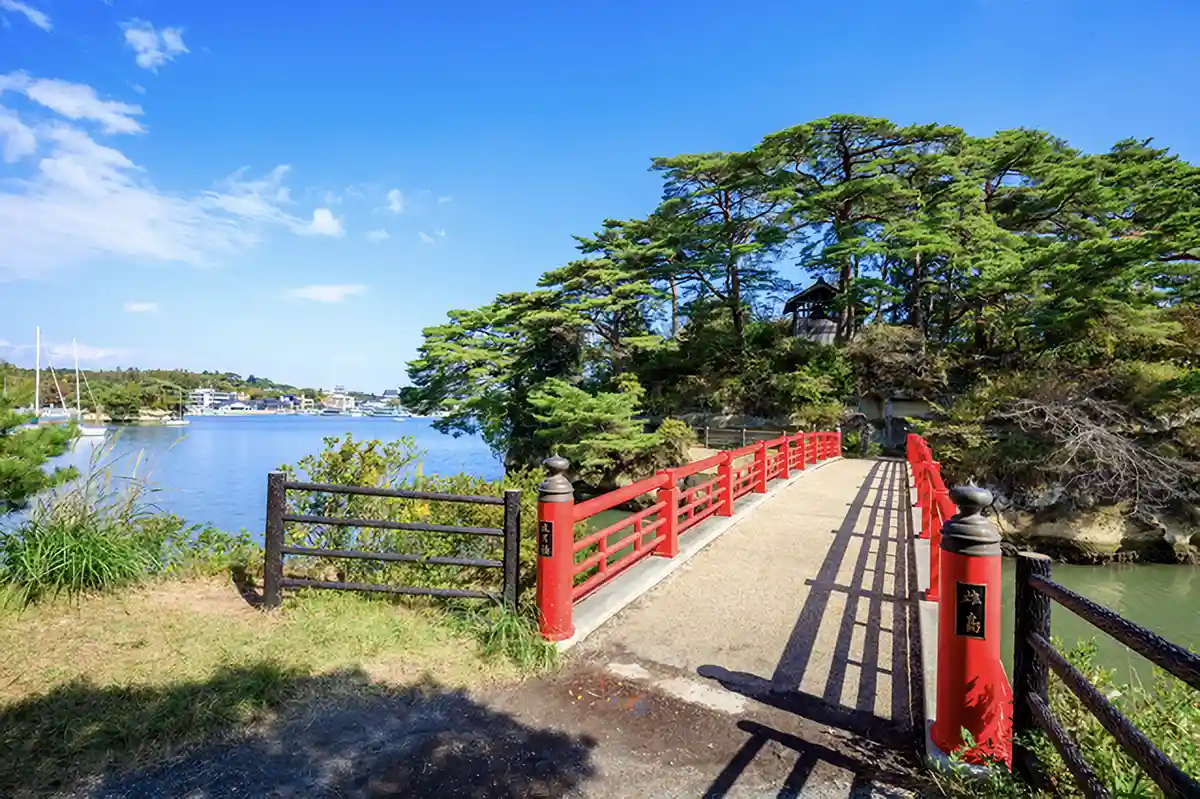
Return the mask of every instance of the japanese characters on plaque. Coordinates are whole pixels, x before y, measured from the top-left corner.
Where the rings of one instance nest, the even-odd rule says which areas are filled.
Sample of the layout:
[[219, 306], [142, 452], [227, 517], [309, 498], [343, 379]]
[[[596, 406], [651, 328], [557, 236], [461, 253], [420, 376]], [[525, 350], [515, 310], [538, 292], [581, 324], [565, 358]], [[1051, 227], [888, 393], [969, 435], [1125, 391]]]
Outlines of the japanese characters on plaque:
[[986, 585], [956, 582], [955, 587], [956, 612], [955, 617], [955, 632], [957, 636], [984, 639], [986, 627]]
[[551, 557], [553, 554], [553, 522], [549, 521], [541, 521], [539, 525], [538, 538], [538, 549], [540, 557]]

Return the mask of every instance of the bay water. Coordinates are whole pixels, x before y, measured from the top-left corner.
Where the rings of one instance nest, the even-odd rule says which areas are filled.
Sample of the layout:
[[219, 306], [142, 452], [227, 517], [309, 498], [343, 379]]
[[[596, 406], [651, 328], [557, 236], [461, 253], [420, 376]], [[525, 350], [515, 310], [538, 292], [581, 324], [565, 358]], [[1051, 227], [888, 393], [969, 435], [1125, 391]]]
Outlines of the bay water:
[[105, 437], [80, 438], [55, 465], [73, 465], [85, 472], [93, 462], [119, 479], [135, 477], [150, 487], [149, 501], [160, 510], [182, 516], [192, 523], [207, 523], [232, 533], [244, 529], [260, 541], [264, 529], [267, 474], [284, 464], [293, 464], [306, 455], [320, 453], [325, 437], [351, 434], [357, 440], [394, 441], [407, 436], [421, 452], [424, 475], [466, 473], [496, 480], [504, 475], [503, 465], [480, 438], [472, 436], [455, 437], [433, 430], [430, 420], [405, 418], [290, 415], [190, 416], [188, 426], [137, 425], [113, 426]]

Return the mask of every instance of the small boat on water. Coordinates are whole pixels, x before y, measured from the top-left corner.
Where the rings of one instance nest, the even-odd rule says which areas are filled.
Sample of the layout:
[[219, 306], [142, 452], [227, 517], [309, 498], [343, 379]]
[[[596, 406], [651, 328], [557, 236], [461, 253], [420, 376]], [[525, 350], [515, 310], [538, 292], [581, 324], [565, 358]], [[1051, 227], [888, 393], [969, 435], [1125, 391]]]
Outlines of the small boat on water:
[[[78, 431], [80, 436], [85, 437], [103, 437], [107, 432], [107, 428], [103, 427], [85, 425], [82, 421], [83, 417], [81, 408], [80, 375], [78, 363], [78, 356], [76, 340], [73, 338], [72, 343], [74, 359], [75, 379], [76, 417], [78, 421]], [[90, 385], [88, 389], [90, 393]]]
[[170, 426], [175, 427], [182, 426], [186, 426], [190, 424], [189, 420], [185, 419], [184, 402], [181, 388], [180, 392], [179, 413], [178, 417], [170, 417], [161, 422], [165, 426]]

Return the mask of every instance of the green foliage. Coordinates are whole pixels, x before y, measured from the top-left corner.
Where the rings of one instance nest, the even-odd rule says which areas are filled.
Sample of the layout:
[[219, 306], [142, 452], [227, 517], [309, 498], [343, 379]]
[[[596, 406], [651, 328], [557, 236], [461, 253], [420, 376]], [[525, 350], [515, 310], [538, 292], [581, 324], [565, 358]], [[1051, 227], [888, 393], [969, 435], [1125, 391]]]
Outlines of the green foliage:
[[[508, 488], [522, 491], [522, 527], [519, 588], [523, 595], [533, 591], [536, 559], [536, 494], [541, 475], [533, 470], [511, 470], [502, 481], [488, 481], [472, 475], [423, 475], [420, 466], [420, 452], [408, 438], [394, 442], [358, 441], [349, 436], [326, 438], [323, 451], [281, 468], [292, 479], [321, 483], [478, 496], [501, 496]], [[503, 508], [494, 505], [289, 491], [289, 513], [455, 526], [502, 528]], [[387, 530], [375, 528], [288, 524], [285, 535], [290, 544], [307, 547], [415, 554], [420, 556], [501, 559], [501, 539], [481, 536]], [[500, 570], [466, 568], [425, 563], [386, 563], [347, 559], [288, 558], [288, 568], [357, 582], [476, 589], [500, 592]]]
[[[1195, 690], [1155, 667], [1149, 687], [1136, 680], [1131, 684], [1117, 684], [1113, 672], [1096, 665], [1096, 644], [1090, 640], [1080, 642], [1066, 654], [1069, 661], [1170, 759], [1187, 774], [1200, 776], [1200, 706], [1195, 702]], [[1120, 797], [1159, 797], [1163, 794], [1099, 721], [1065, 685], [1052, 677], [1050, 685], [1050, 709], [1070, 738], [1077, 743], [1100, 782]], [[956, 752], [948, 766], [930, 774], [940, 795], [968, 799], [979, 796], [998, 797], [1039, 797], [1043, 796], [998, 764], [981, 777]], [[1034, 753], [1055, 789], [1055, 796], [1073, 797], [1082, 796], [1068, 768], [1051, 743], [1040, 731], [1021, 740]], [[964, 735], [968, 749], [973, 745], [969, 735]], [[1056, 648], [1063, 650], [1062, 641], [1054, 640]]]
[[120, 522], [72, 499], [56, 502], [34, 512], [30, 520], [0, 537], [0, 581], [15, 588], [13, 595], [23, 606], [59, 594], [76, 597], [86, 593], [110, 589], [139, 581], [160, 568], [158, 558], [150, 540], [139, 536]]
[[[1055, 412], [1100, 423], [1096, 436], [1117, 435], [1151, 460], [1161, 457], [1185, 475], [1175, 511], [1200, 504], [1200, 425], [1195, 424], [1200, 342], [1200, 169], [1147, 141], [1120, 141], [1106, 153], [1084, 154], [1046, 132], [1020, 129], [978, 139], [945, 125], [898, 125], [886, 119], [837, 114], [773, 133], [745, 152], [692, 154], [653, 159], [652, 168], [663, 177], [662, 202], [644, 219], [605, 220], [601, 232], [577, 239], [582, 257], [544, 274], [535, 292], [502, 295], [484, 309], [452, 312], [447, 324], [428, 329], [420, 357], [409, 366], [411, 402], [424, 411], [446, 410], [442, 430], [479, 433], [513, 465], [533, 465], [558, 434], [626, 414], [618, 381], [637, 378], [640, 408], [654, 418], [696, 412], [749, 415], [813, 426], [835, 424], [861, 394], [922, 399], [945, 406], [953, 457], [941, 459], [978, 478], [1032, 492], [1096, 466], [1091, 461], [1038, 469], [1071, 440], [1015, 421], [1013, 415], [1055, 393]], [[817, 347], [795, 339], [775, 316], [782, 292], [806, 272], [831, 279], [838, 347]], [[614, 427], [579, 455], [607, 482], [626, 466], [615, 452], [617, 444], [633, 459], [646, 443], [633, 429]], [[1101, 485], [1102, 501], [1137, 501], [1142, 481], [1119, 479]], [[581, 412], [550, 408], [569, 394]]]
[[73, 469], [58, 468], [47, 472], [43, 467], [47, 461], [63, 453], [76, 433], [72, 426], [58, 425], [46, 425], [38, 427], [26, 427], [33, 419], [32, 415], [16, 412], [8, 397], [0, 397], [0, 514], [22, 507], [34, 495], [72, 478], [76, 474]]
[[549, 380], [529, 397], [535, 416], [541, 427], [536, 434], [547, 450], [559, 453], [571, 461], [573, 474], [584, 483], [595, 486], [622, 480], [636, 480], [663, 467], [677, 465], [685, 460], [688, 445], [696, 439], [688, 425], [669, 419], [665, 431], [645, 432], [644, 423], [636, 418], [640, 389], [634, 377], [623, 376], [624, 391], [592, 394], [559, 380]]
[[[1079, 670], [1174, 763], [1193, 777], [1200, 776], [1200, 709], [1195, 689], [1155, 667], [1149, 686], [1136, 680], [1131, 684], [1117, 684], [1114, 672], [1097, 665], [1095, 642], [1081, 642], [1067, 654], [1070, 661]], [[1117, 797], [1158, 797], [1161, 792], [1074, 694], [1057, 680], [1051, 680], [1050, 708], [1086, 755], [1098, 777]], [[1074, 786], [1073, 779], [1062, 760], [1047, 742], [1042, 742], [1038, 755], [1058, 786]]]
[[114, 386], [102, 392], [98, 398], [98, 402], [107, 414], [115, 421], [124, 421], [136, 419], [142, 407], [142, 392], [140, 386], [135, 383], [126, 383], [121, 385]]
[[140, 459], [134, 464], [132, 479], [114, 478], [113, 463], [103, 463], [104, 449], [95, 454], [85, 474], [40, 498], [25, 518], [8, 530], [0, 532], [0, 583], [9, 586], [9, 597], [24, 606], [60, 595], [75, 599], [84, 594], [110, 590], [161, 576], [212, 575], [235, 568], [250, 569], [260, 564], [259, 549], [244, 530], [235, 536], [206, 525], [190, 525], [178, 516], [158, 513], [148, 498], [149, 488], [136, 477]]

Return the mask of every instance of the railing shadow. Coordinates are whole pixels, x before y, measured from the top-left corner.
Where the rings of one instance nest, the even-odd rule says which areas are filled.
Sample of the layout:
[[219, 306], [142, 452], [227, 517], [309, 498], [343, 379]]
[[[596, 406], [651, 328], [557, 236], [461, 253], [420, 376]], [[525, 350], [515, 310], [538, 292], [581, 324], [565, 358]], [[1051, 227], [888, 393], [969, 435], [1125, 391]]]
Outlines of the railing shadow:
[[0, 768], [0, 795], [18, 797], [67, 793], [97, 797], [213, 797], [236, 796], [310, 797], [377, 796], [560, 796], [593, 777], [591, 755], [595, 740], [529, 726], [428, 679], [398, 690], [374, 684], [359, 670], [319, 676], [298, 676], [265, 661], [252, 666], [225, 668], [208, 680], [161, 687], [96, 686], [83, 680], [0, 709], [0, 741], [6, 754]]
[[[912, 752], [918, 743], [920, 680], [912, 671], [919, 666], [919, 648], [910, 640], [916, 628], [917, 602], [909, 596], [916, 577], [908, 544], [907, 497], [903, 463], [884, 459], [874, 464], [837, 530], [814, 579], [808, 581], [809, 591], [773, 674], [768, 677], [729, 670], [712, 664], [699, 667], [698, 675], [717, 681], [728, 690], [817, 723], [847, 731], [875, 745], [899, 752]], [[809, 674], [817, 646], [830, 647], [830, 633], [834, 635], [828, 671], [820, 689], [806, 690], [801, 686], [818, 682]], [[835, 594], [845, 598], [841, 616], [833, 631], [826, 621]], [[876, 710], [883, 681], [890, 696], [886, 715]], [[738, 761], [748, 756], [741, 752], [727, 767], [740, 772]], [[891, 627], [884, 627], [885, 616], [890, 618]], [[851, 670], [856, 670], [857, 682], [853, 684]], [[865, 621], [858, 620], [865, 607]], [[862, 650], [857, 659], [851, 653]]]

